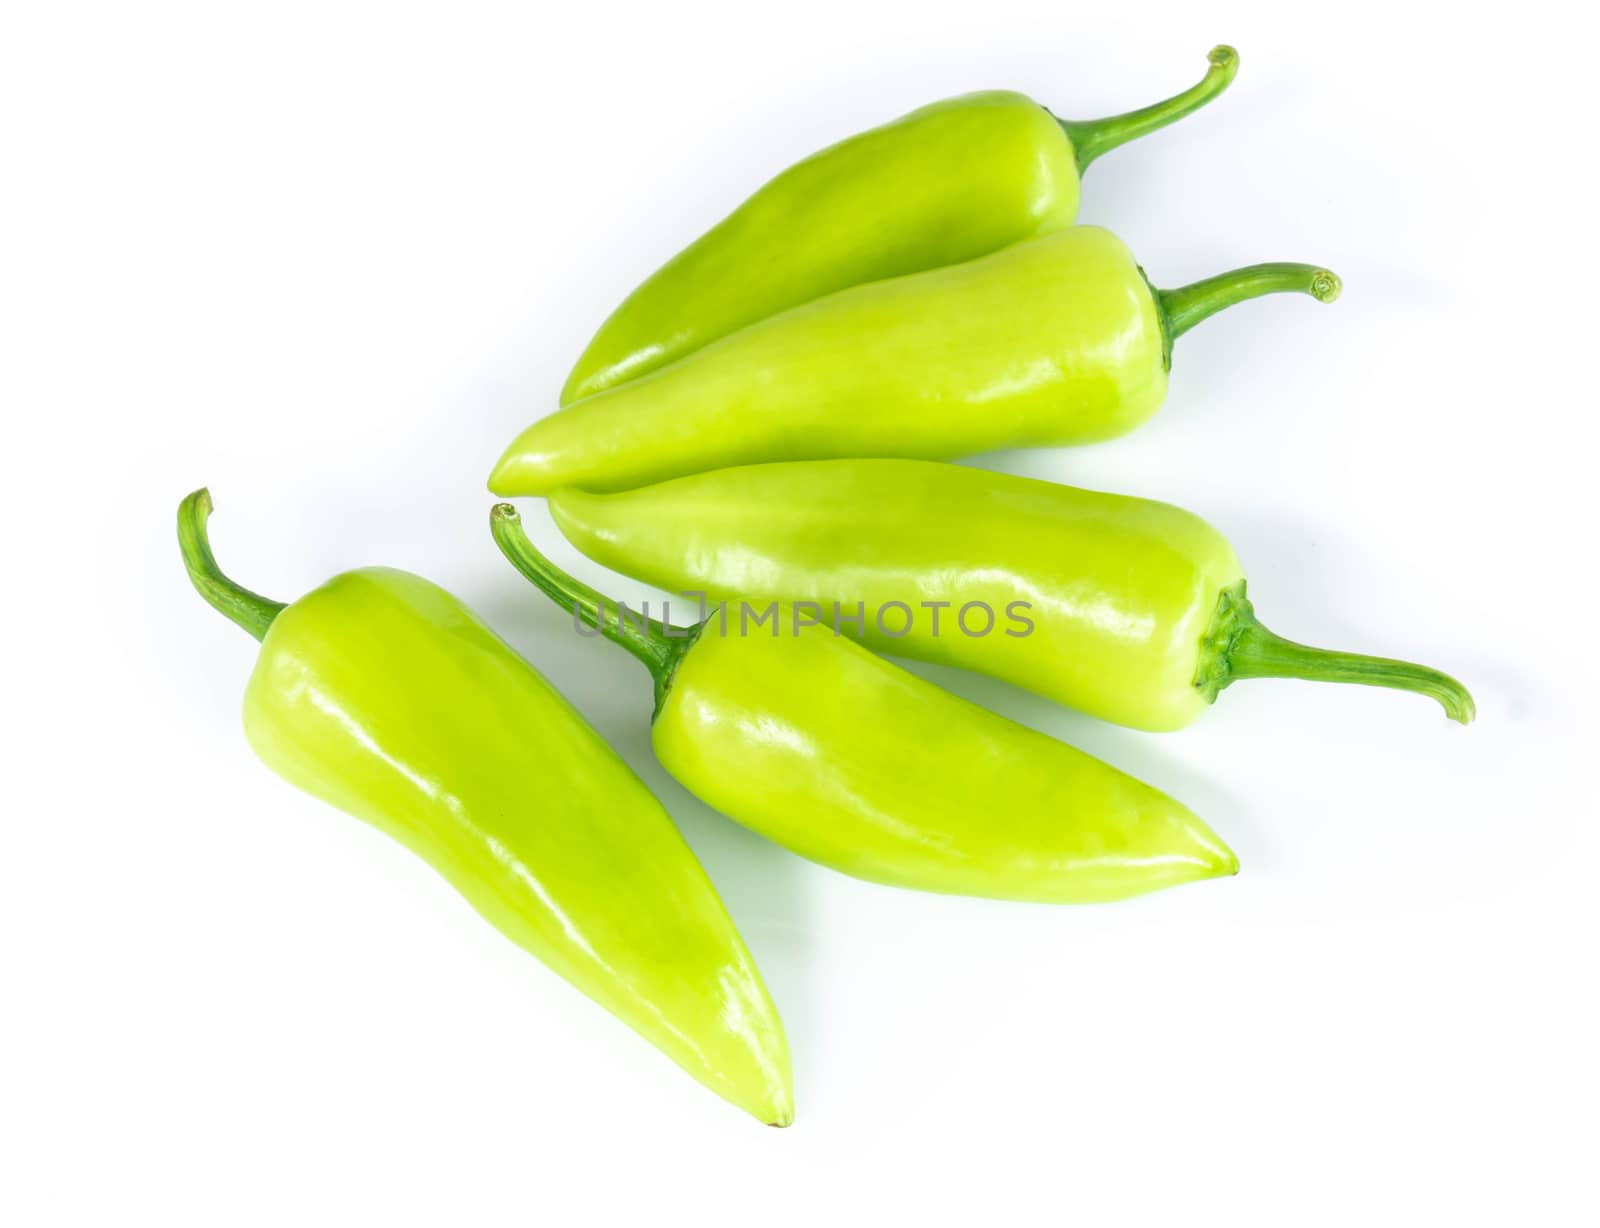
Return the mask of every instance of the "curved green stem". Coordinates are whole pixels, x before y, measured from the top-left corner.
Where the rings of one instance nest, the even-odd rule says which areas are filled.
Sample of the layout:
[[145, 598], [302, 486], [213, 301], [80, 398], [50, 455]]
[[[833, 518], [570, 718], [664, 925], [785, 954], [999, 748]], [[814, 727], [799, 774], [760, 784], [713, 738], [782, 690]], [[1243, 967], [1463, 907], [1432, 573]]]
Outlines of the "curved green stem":
[[193, 586], [208, 603], [259, 640], [263, 639], [273, 620], [287, 606], [248, 590], [228, 578], [217, 565], [209, 544], [207, 522], [213, 506], [208, 489], [202, 487], [185, 498], [178, 509], [178, 535], [184, 562]]
[[[553, 564], [535, 548], [523, 530], [517, 510], [510, 503], [498, 503], [491, 510], [491, 529], [498, 547], [515, 568], [558, 606], [572, 613], [575, 618], [628, 651], [649, 669], [654, 683], [657, 712], [679, 661], [697, 637], [698, 627], [673, 634], [665, 623], [654, 619], [629, 619], [623, 615], [622, 607]], [[607, 618], [606, 605], [614, 606], [614, 617]]]
[[1342, 287], [1341, 279], [1330, 270], [1309, 264], [1278, 262], [1247, 266], [1172, 290], [1159, 290], [1155, 292], [1168, 343], [1218, 312], [1247, 300], [1278, 293], [1301, 293], [1309, 295], [1324, 303], [1331, 303], [1339, 297]]
[[1202, 641], [1201, 662], [1194, 684], [1212, 701], [1220, 691], [1238, 679], [1273, 677], [1370, 685], [1410, 691], [1428, 696], [1440, 703], [1449, 718], [1466, 725], [1475, 717], [1475, 705], [1466, 687], [1448, 675], [1428, 667], [1390, 659], [1326, 650], [1302, 645], [1278, 636], [1258, 623], [1243, 581], [1221, 593], [1214, 619]]
[[1231, 46], [1219, 45], [1207, 54], [1210, 66], [1204, 78], [1193, 87], [1167, 100], [1124, 114], [1087, 121], [1057, 120], [1073, 146], [1080, 175], [1096, 159], [1121, 145], [1164, 127], [1200, 109], [1223, 92], [1236, 76], [1239, 60], [1237, 52]]

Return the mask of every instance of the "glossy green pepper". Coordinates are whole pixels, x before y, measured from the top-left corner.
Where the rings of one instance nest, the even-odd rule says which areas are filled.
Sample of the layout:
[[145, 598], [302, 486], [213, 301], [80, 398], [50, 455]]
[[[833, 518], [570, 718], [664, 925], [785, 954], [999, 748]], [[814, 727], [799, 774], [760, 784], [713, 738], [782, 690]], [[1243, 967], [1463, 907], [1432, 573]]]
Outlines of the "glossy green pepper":
[[[670, 591], [704, 593], [714, 600], [805, 602], [821, 608], [823, 620], [885, 652], [986, 673], [1104, 719], [1155, 732], [1180, 728], [1201, 715], [1222, 688], [1242, 678], [1287, 677], [1401, 688], [1432, 696], [1457, 722], [1470, 722], [1475, 708], [1465, 687], [1439, 671], [1402, 662], [1310, 648], [1281, 639], [1256, 622], [1239, 560], [1223, 536], [1199, 517], [1171, 505], [948, 464], [897, 460], [839, 460], [750, 466], [697, 475], [609, 496], [564, 489], [549, 497], [554, 522], [575, 546], [604, 565]], [[913, 620], [884, 610], [897, 602], [921, 611]]]
[[1238, 871], [1235, 855], [1199, 818], [1174, 800], [1078, 750], [943, 691], [824, 628], [790, 623], [788, 612], [773, 609], [770, 625], [709, 619], [692, 629], [673, 629], [657, 620], [607, 615], [605, 599], [540, 556], [522, 533], [515, 508], [501, 503], [492, 512], [493, 534], [510, 561], [552, 600], [635, 655], [653, 674], [656, 700], [651, 736], [659, 761], [690, 791], [737, 821], [807, 858], [869, 881], [938, 892], [1053, 903], [1103, 902]]
[[784, 171], [638, 287], [602, 326], [571, 372], [560, 399], [563, 405], [649, 373], [755, 321], [854, 285], [968, 260], [1071, 224], [1078, 211], [1080, 174], [1092, 161], [1114, 148], [1184, 117], [1222, 93], [1237, 72], [1237, 54], [1221, 45], [1209, 53], [1211, 68], [1199, 85], [1169, 100], [1125, 115], [1087, 122], [1060, 121], [1037, 103], [1015, 92], [989, 91], [944, 100], [835, 145]]
[[489, 481], [499, 495], [543, 494], [563, 486], [615, 491], [709, 469], [759, 462], [869, 456], [947, 459], [1008, 447], [1081, 443], [1113, 437], [1135, 428], [1158, 408], [1165, 396], [1171, 341], [1222, 307], [1264, 294], [1295, 290], [1330, 302], [1339, 292], [1339, 280], [1325, 269], [1289, 263], [1252, 266], [1174, 291], [1154, 291], [1122, 241], [1098, 227], [1075, 227], [962, 264], [847, 289], [752, 325], [643, 379], [588, 397], [533, 424], [506, 450]]
[[557, 691], [455, 597], [416, 575], [376, 567], [343, 573], [287, 607], [243, 589], [220, 572], [206, 538], [210, 496], [202, 489], [183, 501], [178, 520], [183, 557], [195, 587], [213, 606], [263, 642], [243, 703], [245, 733], [263, 762], [294, 785], [380, 828], [431, 864], [495, 927], [657, 1046], [703, 1084], [766, 1123], [787, 1126], [793, 1117], [790, 1059], [782, 1024], [748, 951], [700, 865], [653, 794]]

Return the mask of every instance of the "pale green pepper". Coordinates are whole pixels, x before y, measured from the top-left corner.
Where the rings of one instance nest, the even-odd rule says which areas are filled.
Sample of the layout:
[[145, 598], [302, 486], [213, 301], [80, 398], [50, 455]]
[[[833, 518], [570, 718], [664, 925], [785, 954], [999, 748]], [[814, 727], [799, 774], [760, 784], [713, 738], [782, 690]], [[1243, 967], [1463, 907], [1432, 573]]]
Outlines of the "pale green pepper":
[[784, 171], [638, 287], [604, 323], [571, 372], [561, 396], [563, 405], [657, 370], [755, 321], [848, 287], [968, 260], [1071, 224], [1078, 212], [1080, 175], [1096, 157], [1192, 113], [1222, 93], [1238, 70], [1234, 49], [1220, 45], [1209, 54], [1211, 67], [1200, 84], [1173, 98], [1128, 114], [1091, 121], [1062, 121], [1021, 93], [990, 90], [941, 101], [837, 144]]
[[1329, 302], [1339, 293], [1339, 280], [1325, 269], [1299, 264], [1256, 265], [1172, 291], [1154, 291], [1122, 241], [1098, 227], [1074, 227], [962, 264], [847, 289], [756, 323], [646, 377], [599, 393], [535, 422], [510, 445], [490, 476], [490, 489], [500, 495], [543, 494], [563, 486], [614, 491], [720, 467], [773, 461], [872, 456], [948, 459], [1001, 448], [1082, 443], [1118, 436], [1146, 420], [1165, 399], [1171, 342], [1214, 312], [1257, 295], [1298, 291]]
[[244, 728], [252, 748], [271, 769], [303, 790], [378, 827], [432, 865], [495, 927], [654, 1044], [704, 1085], [770, 1125], [788, 1125], [794, 1117], [790, 1059], [782, 1024], [752, 959], [698, 861], [650, 790], [554, 688], [456, 598], [421, 577], [380, 567], [346, 572], [287, 606], [241, 588], [218, 569], [205, 533], [210, 497], [204, 489], [186, 498], [179, 511], [179, 537], [190, 578], [205, 600], [263, 642], [244, 700]]
[[789, 610], [773, 610], [771, 623], [712, 617], [695, 628], [674, 629], [653, 619], [607, 615], [605, 598], [548, 562], [525, 538], [515, 508], [500, 503], [491, 515], [495, 538], [511, 563], [581, 625], [597, 629], [638, 658], [651, 671], [656, 699], [650, 739], [663, 766], [690, 791], [740, 823], [812, 860], [869, 881], [930, 891], [1057, 904], [1108, 901], [1237, 871], [1237, 859], [1219, 837], [1185, 806], [1085, 753], [948, 693], [820, 626], [802, 626]]
[[954, 465], [898, 460], [839, 460], [751, 466], [715, 471], [609, 496], [564, 489], [549, 497], [554, 521], [573, 544], [604, 565], [676, 593], [694, 591], [714, 600], [808, 602], [821, 620], [883, 652], [987, 673], [1104, 719], [1146, 730], [1173, 730], [1195, 720], [1228, 684], [1244, 678], [1283, 677], [1374, 685], [1415, 691], [1436, 699], [1451, 718], [1466, 724], [1475, 713], [1469, 692], [1451, 677], [1421, 665], [1306, 647], [1277, 637], [1258, 622], [1247, 599], [1243, 567], [1226, 539], [1203, 519], [1171, 505]]

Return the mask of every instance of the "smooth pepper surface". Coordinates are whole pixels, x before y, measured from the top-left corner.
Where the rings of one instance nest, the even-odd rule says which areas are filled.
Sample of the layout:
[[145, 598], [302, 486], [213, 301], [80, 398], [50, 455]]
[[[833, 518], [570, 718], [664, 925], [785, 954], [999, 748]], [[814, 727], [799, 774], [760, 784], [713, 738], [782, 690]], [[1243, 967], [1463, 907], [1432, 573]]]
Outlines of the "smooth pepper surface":
[[[1363, 683], [1418, 691], [1437, 699], [1455, 720], [1471, 720], [1472, 699], [1456, 680], [1424, 666], [1294, 645], [1261, 627], [1245, 594], [1245, 571], [1228, 541], [1201, 517], [1169, 504], [948, 464], [864, 459], [745, 466], [691, 476], [615, 495], [559, 490], [549, 497], [553, 519], [574, 546], [604, 565], [675, 593], [700, 592], [712, 600], [813, 602], [823, 621], [883, 652], [987, 673], [1101, 718], [1146, 730], [1176, 730], [1200, 716], [1223, 687], [1241, 678], [1274, 676]], [[896, 601], [914, 609], [916, 619], [878, 616]]]
[[431, 864], [496, 928], [645, 1037], [702, 1083], [766, 1123], [786, 1126], [794, 1116], [790, 1059], [782, 1024], [751, 957], [697, 859], [650, 790], [549, 683], [454, 596], [423, 578], [398, 570], [371, 567], [341, 574], [287, 607], [242, 590], [217, 570], [204, 534], [210, 499], [202, 490], [186, 500], [178, 515], [186, 562], [202, 596], [263, 640], [244, 701], [244, 731], [260, 759], [295, 786], [376, 826]]
[[755, 321], [850, 286], [965, 261], [1072, 223], [1078, 213], [1080, 172], [1101, 154], [1191, 113], [1221, 93], [1237, 73], [1234, 49], [1219, 45], [1209, 55], [1211, 67], [1203, 81], [1176, 97], [1132, 113], [1086, 122], [1063, 121], [1018, 92], [986, 91], [943, 100], [828, 148], [784, 171], [638, 287], [600, 328], [571, 372], [560, 398], [563, 405], [647, 374]]
[[612, 491], [731, 465], [787, 460], [871, 456], [948, 459], [1005, 447], [1086, 443], [1126, 433], [1147, 419], [1165, 399], [1171, 340], [1217, 310], [1260, 294], [1297, 290], [1331, 301], [1339, 281], [1325, 270], [1305, 265], [1259, 265], [1167, 293], [1153, 290], [1127, 247], [1108, 230], [1075, 226], [974, 261], [847, 289], [754, 324], [644, 378], [579, 401], [534, 423], [510, 445], [490, 476], [490, 489], [500, 495], [543, 494], [563, 486]]
[[794, 628], [789, 610], [778, 610], [771, 625], [748, 629], [737, 618], [720, 628], [715, 617], [676, 638], [662, 624], [620, 619], [595, 592], [553, 566], [523, 536], [514, 508], [502, 503], [494, 510], [494, 534], [510, 560], [550, 598], [639, 657], [652, 670], [657, 700], [651, 740], [660, 761], [685, 787], [732, 818], [805, 857], [869, 881], [930, 891], [1053, 903], [1103, 902], [1237, 871], [1237, 858], [1211, 829], [1181, 803], [1081, 751], [946, 692], [823, 627]]

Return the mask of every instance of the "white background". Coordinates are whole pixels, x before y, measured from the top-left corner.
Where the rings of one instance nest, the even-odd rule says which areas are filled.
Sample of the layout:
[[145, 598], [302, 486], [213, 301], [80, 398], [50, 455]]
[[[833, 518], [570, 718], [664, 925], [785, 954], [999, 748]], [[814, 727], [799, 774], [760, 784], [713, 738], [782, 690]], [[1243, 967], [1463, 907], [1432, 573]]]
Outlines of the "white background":
[[[0, 30], [0, 359], [3, 363], [6, 759], [0, 863], [0, 1219], [9, 1224], [1065, 1222], [1100, 1224], [1595, 1223], [1595, 803], [1585, 770], [1595, 753], [1593, 39], [1537, 3], [1489, 17], [1413, 16], [1406, 6], [982, 3], [771, 6], [14, 5]], [[1181, 339], [1167, 407], [1137, 435], [1092, 449], [988, 458], [1016, 471], [1169, 499], [1206, 515], [1236, 543], [1263, 619], [1290, 637], [1430, 661], [1474, 687], [1480, 719], [1464, 730], [1410, 695], [1282, 682], [1237, 686], [1192, 730], [1159, 738], [1101, 725], [971, 676], [938, 680], [1105, 757], [1191, 803], [1240, 853], [1243, 874], [1106, 908], [1054, 909], [921, 896], [863, 885], [801, 862], [693, 802], [650, 758], [647, 676], [613, 647], [583, 640], [498, 559], [482, 479], [506, 440], [548, 407], [589, 332], [631, 286], [773, 172], [826, 143], [949, 93], [1009, 86], [1073, 118], [1136, 107], [1196, 81], [1215, 41], [1240, 48], [1239, 80], [1212, 109], [1091, 168], [1081, 218], [1115, 227], [1162, 285], [1269, 258], [1327, 262], [1347, 286], [1336, 307], [1283, 298], [1243, 307]], [[481, 922], [429, 869], [370, 829], [291, 790], [252, 759], [237, 714], [255, 645], [191, 593], [174, 547], [173, 509], [200, 483], [213, 487], [218, 557], [244, 583], [288, 600], [348, 566], [385, 563], [422, 572], [466, 598], [566, 691], [659, 792], [712, 872], [783, 1009], [795, 1055], [800, 1117], [790, 1131], [765, 1130], [719, 1101]], [[576, 559], [529, 500], [529, 529], [563, 563]], [[644, 590], [577, 562], [621, 597]]]

